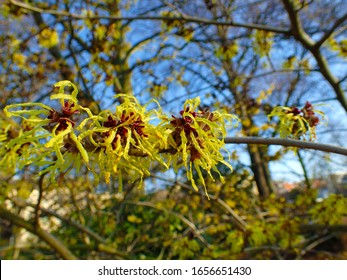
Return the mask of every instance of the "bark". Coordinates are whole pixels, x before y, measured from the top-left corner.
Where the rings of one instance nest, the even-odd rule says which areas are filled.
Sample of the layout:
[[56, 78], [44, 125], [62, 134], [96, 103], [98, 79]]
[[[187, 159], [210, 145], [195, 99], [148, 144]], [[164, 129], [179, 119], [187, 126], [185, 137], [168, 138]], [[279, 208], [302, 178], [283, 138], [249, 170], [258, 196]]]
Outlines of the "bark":
[[266, 198], [273, 192], [274, 188], [272, 183], [270, 174], [269, 169], [269, 163], [268, 161], [264, 159], [265, 154], [260, 151], [260, 146], [248, 145], [248, 152], [250, 157], [251, 163], [251, 169], [254, 175], [254, 178], [260, 198], [264, 199]]

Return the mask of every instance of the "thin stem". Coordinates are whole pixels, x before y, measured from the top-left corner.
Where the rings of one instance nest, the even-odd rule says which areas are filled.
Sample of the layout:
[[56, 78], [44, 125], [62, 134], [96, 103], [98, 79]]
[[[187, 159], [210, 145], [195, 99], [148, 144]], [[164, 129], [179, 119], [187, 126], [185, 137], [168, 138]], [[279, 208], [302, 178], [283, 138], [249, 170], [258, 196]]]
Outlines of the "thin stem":
[[297, 153], [299, 161], [302, 167], [303, 171], [306, 184], [308, 189], [311, 189], [311, 182], [309, 178], [307, 170], [302, 156], [300, 151], [297, 152]]
[[40, 209], [41, 203], [43, 196], [43, 181], [46, 174], [47, 173], [45, 173], [41, 175], [38, 182], [39, 190], [39, 194], [37, 202], [35, 206], [34, 215], [35, 223], [35, 228], [39, 228], [40, 224], [39, 226]]

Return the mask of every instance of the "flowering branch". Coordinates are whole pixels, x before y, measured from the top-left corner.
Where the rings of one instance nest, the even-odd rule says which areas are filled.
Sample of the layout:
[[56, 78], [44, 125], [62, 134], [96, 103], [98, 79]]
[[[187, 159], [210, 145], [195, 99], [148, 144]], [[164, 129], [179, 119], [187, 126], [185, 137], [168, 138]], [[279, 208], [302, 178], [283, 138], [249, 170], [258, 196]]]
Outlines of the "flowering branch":
[[[310, 140], [315, 139], [315, 128], [320, 122], [317, 115], [324, 116], [323, 112], [314, 109], [313, 105], [307, 102], [303, 108], [275, 107], [268, 118], [276, 117], [280, 119], [279, 129], [282, 139], [264, 138], [227, 137], [227, 131], [238, 124], [238, 118], [226, 112], [199, 109], [200, 98], [187, 99], [179, 115], [165, 116], [156, 100], [157, 109], [147, 110], [148, 103], [142, 106], [134, 96], [119, 94], [114, 97], [123, 97], [124, 102], [117, 106], [114, 113], [106, 109], [95, 115], [88, 109], [78, 104], [78, 87], [69, 81], [61, 81], [55, 84], [56, 93], [50, 97], [59, 101], [61, 109], [57, 110], [41, 103], [26, 103], [7, 105], [4, 110], [7, 117], [18, 117], [22, 119], [21, 126], [11, 125], [2, 121], [0, 133], [0, 156], [1, 154], [0, 167], [5, 168], [11, 167], [12, 172], [30, 165], [39, 167], [38, 177], [49, 172], [52, 183], [56, 182], [56, 178], [74, 168], [79, 173], [82, 165], [86, 166], [93, 174], [96, 181], [101, 177], [109, 184], [111, 175], [119, 179], [119, 190], [122, 191], [122, 175], [127, 174], [141, 186], [144, 178], [150, 175], [150, 170], [153, 162], [157, 162], [166, 170], [172, 167], [176, 173], [180, 167], [185, 167], [187, 179], [195, 190], [199, 190], [198, 185], [202, 185], [207, 197], [208, 193], [205, 181], [207, 175], [214, 181], [214, 174], [218, 174], [222, 183], [224, 179], [216, 166], [221, 163], [231, 170], [233, 169], [222, 153], [222, 149], [226, 150], [225, 144], [236, 143], [274, 145], [278, 145], [318, 150], [347, 155], [347, 150], [341, 147], [289, 139], [287, 138], [304, 139], [308, 135]], [[72, 87], [72, 93], [66, 93], [65, 87]], [[151, 120], [157, 121], [155, 126]]]

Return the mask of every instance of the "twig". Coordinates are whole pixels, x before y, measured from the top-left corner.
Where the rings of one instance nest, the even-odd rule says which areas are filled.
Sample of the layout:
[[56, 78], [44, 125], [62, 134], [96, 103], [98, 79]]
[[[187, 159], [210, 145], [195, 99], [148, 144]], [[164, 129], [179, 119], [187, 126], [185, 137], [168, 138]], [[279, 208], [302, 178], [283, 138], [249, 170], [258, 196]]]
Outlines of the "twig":
[[143, 202], [137, 201], [139, 202], [129, 201], [125, 201], [126, 205], [127, 204], [142, 206], [148, 207], [167, 213], [176, 217], [188, 226], [197, 237], [202, 243], [209, 247], [209, 245], [202, 235], [199, 232], [194, 223], [193, 223], [186, 218], [182, 215], [174, 212], [167, 209], [163, 208], [157, 206], [152, 203], [148, 202]]
[[39, 228], [40, 207], [43, 195], [43, 184], [44, 178], [47, 173], [45, 173], [41, 175], [38, 182], [39, 189], [39, 193], [37, 202], [34, 208], [35, 208], [34, 215], [34, 222], [35, 228]]
[[301, 250], [301, 251], [297, 259], [304, 257], [303, 256], [314, 248], [330, 239], [334, 237], [336, 235], [332, 234], [330, 234], [325, 236], [324, 236], [315, 241], [308, 245], [305, 249]]
[[[232, 217], [236, 223], [236, 225], [241, 231], [245, 232], [247, 228], [247, 225], [245, 221], [229, 206], [221, 199], [213, 195], [209, 195], [210, 200], [214, 200], [224, 208], [227, 210], [227, 211]], [[161, 180], [173, 183], [178, 185], [182, 187], [190, 190], [192, 188], [191, 187], [183, 183], [165, 178], [155, 175], [151, 175], [151, 177]]]

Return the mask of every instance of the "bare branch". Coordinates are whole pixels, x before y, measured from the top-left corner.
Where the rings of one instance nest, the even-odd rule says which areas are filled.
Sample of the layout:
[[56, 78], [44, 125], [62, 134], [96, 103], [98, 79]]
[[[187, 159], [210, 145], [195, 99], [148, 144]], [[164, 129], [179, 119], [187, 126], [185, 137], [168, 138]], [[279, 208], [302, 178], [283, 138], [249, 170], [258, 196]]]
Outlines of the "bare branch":
[[331, 239], [336, 236], [334, 234], [331, 234], [324, 236], [313, 242], [306, 247], [307, 248], [302, 249], [297, 259], [300, 259], [306, 254], [312, 250], [319, 245]]
[[[213, 195], [209, 195], [210, 200], [214, 200], [224, 208], [232, 217], [236, 224], [237, 228], [244, 232], [247, 230], [247, 224], [231, 207], [221, 199], [218, 197]], [[190, 186], [184, 183], [180, 182], [176, 180], [173, 180], [152, 174], [151, 173], [151, 177], [156, 178], [163, 181], [173, 183], [171, 184], [176, 184], [185, 189], [190, 190], [191, 188]]]
[[[106, 245], [106, 240], [105, 240], [100, 236], [96, 233], [94, 232], [90, 229], [85, 227], [81, 224], [69, 218], [66, 218], [60, 215], [54, 211], [50, 209], [42, 208], [40, 208], [40, 211], [45, 214], [48, 215], [56, 217], [64, 223], [73, 227], [74, 227], [80, 231], [85, 233], [97, 241], [101, 243], [105, 243]], [[25, 207], [34, 207], [35, 209], [35, 205], [27, 202], [19, 198], [16, 197], [12, 199], [12, 201], [16, 206]]]
[[[70, 218], [66, 218], [60, 215], [54, 211], [50, 209], [43, 208], [39, 208], [41, 212], [47, 215], [53, 216], [57, 218], [67, 225], [74, 227], [78, 230], [86, 234], [92, 238], [99, 243], [97, 247], [98, 251], [108, 252], [118, 256], [119, 257], [123, 259], [128, 259], [128, 257], [124, 254], [120, 252], [115, 249], [108, 246], [107, 241], [101, 236], [89, 228], [84, 226], [76, 221]], [[22, 207], [31, 207], [35, 208], [35, 205], [27, 202], [19, 198], [15, 198], [11, 201], [16, 205]]]
[[24, 9], [38, 13], [45, 14], [49, 14], [57, 16], [66, 17], [73, 19], [79, 20], [90, 19], [90, 20], [97, 19], [106, 19], [111, 21], [134, 20], [157, 20], [161, 21], [166, 20], [176, 20], [184, 22], [190, 22], [207, 25], [228, 26], [238, 27], [242, 28], [262, 30], [270, 32], [282, 34], [290, 36], [291, 35], [289, 30], [276, 27], [250, 23], [240, 23], [232, 21], [228, 22], [207, 19], [198, 17], [188, 16], [115, 16], [97, 15], [99, 16], [91, 15], [84, 15], [48, 9], [44, 9], [32, 6], [28, 4], [22, 3], [18, 1], [13, 0], [9, 0], [11, 4]]
[[336, 21], [332, 27], [327, 31], [325, 33], [321, 38], [320, 40], [316, 42], [315, 47], [318, 48], [334, 33], [335, 33], [336, 29], [347, 20], [347, 13], [343, 15], [343, 16], [336, 20]]
[[8, 210], [0, 206], [0, 217], [11, 222], [16, 225], [23, 228], [36, 235], [42, 240], [47, 243], [50, 247], [64, 259], [71, 260], [77, 259], [75, 255], [58, 239], [51, 234], [45, 231], [41, 228], [34, 225], [34, 223], [31, 223], [16, 215], [12, 213]]
[[335, 145], [324, 144], [312, 142], [308, 142], [299, 140], [279, 138], [272, 138], [250, 137], [226, 137], [224, 141], [227, 144], [245, 144], [268, 145], [278, 145], [288, 147], [296, 147], [302, 149], [309, 149], [321, 151], [338, 154], [347, 156], [347, 149], [343, 147], [333, 146]]
[[[328, 63], [326, 59], [322, 54], [320, 50], [320, 42], [316, 43], [304, 30], [300, 20], [298, 12], [295, 9], [293, 0], [282, 0], [286, 10], [289, 18], [291, 22], [291, 32], [294, 37], [307, 49], [311, 52], [315, 59], [319, 68], [321, 73], [334, 90], [338, 100], [346, 112], [347, 114], [347, 100], [344, 92], [337, 78], [333, 74], [329, 68]], [[344, 16], [341, 20], [345, 20]], [[320, 40], [324, 39], [324, 37]]]
[[132, 201], [125, 201], [126, 204], [138, 205], [139, 206], [149, 207], [168, 214], [174, 216], [180, 220], [189, 227], [192, 231], [197, 237], [201, 242], [207, 246], [209, 246], [209, 245], [202, 235], [200, 233], [196, 227], [194, 223], [189, 220], [182, 215], [173, 211], [167, 210], [169, 209], [162, 208], [149, 202], [145, 202], [137, 201], [138, 202]]

